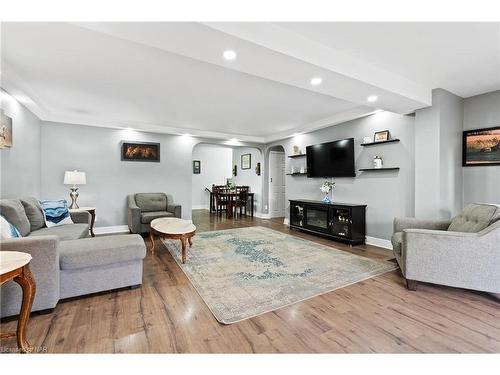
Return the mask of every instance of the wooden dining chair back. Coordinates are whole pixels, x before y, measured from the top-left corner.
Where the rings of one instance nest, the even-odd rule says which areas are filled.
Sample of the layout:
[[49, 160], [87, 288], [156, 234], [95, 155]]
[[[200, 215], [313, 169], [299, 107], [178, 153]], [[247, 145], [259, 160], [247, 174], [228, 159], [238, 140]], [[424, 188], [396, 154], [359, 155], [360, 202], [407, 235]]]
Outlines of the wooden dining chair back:
[[239, 213], [240, 217], [243, 213], [243, 209], [246, 217], [247, 213], [247, 207], [248, 199], [249, 187], [247, 186], [240, 186], [236, 188], [237, 192], [237, 197], [235, 211], [237, 211], [239, 207]]

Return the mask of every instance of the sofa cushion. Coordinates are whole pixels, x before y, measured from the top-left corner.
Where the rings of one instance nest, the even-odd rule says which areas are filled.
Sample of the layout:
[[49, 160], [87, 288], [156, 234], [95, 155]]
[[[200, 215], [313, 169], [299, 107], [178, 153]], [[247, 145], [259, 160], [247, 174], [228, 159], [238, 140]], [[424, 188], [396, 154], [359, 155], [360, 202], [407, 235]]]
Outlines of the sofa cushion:
[[66, 200], [62, 199], [63, 200], [43, 200], [39, 201], [44, 214], [45, 222], [46, 226], [49, 227], [60, 226], [58, 225], [74, 224], [71, 218]]
[[89, 224], [70, 224], [57, 226], [48, 228], [49, 227], [45, 227], [38, 230], [30, 233], [29, 237], [50, 235], [54, 235], [58, 237], [62, 241], [72, 240], [77, 239], [88, 237], [89, 231]]
[[491, 222], [495, 219], [497, 209], [496, 205], [478, 204], [473, 203], [466, 206], [460, 214], [453, 218], [448, 230], [448, 231], [465, 232], [472, 232], [470, 233], [478, 232], [489, 226]]
[[146, 254], [146, 249], [144, 241], [140, 235], [131, 235], [120, 235], [106, 236], [61, 242], [59, 248], [59, 256], [61, 270], [77, 269], [91, 267], [96, 267], [136, 260], [142, 260]]
[[0, 216], [0, 239], [2, 240], [7, 239], [20, 238], [21, 236], [19, 232], [15, 226], [9, 222], [1, 215]]
[[393, 248], [394, 253], [400, 256], [402, 252], [402, 246], [403, 236], [403, 232], [397, 232], [392, 235], [391, 241]]
[[137, 193], [135, 196], [136, 204], [143, 212], [160, 211], [167, 211], [167, 196], [163, 193]]
[[45, 227], [45, 221], [42, 209], [37, 199], [33, 197], [27, 197], [20, 200], [24, 208], [27, 217], [30, 223], [30, 231], [32, 232], [41, 228]]
[[19, 199], [2, 199], [0, 202], [0, 214], [10, 223], [16, 227], [19, 232], [23, 237], [28, 235], [30, 232], [30, 223], [26, 214], [23, 206]]
[[151, 212], [147, 212], [141, 213], [141, 223], [145, 224], [149, 224], [152, 220], [159, 218], [170, 217], [174, 217], [174, 214], [170, 212], [164, 211], [153, 211]]

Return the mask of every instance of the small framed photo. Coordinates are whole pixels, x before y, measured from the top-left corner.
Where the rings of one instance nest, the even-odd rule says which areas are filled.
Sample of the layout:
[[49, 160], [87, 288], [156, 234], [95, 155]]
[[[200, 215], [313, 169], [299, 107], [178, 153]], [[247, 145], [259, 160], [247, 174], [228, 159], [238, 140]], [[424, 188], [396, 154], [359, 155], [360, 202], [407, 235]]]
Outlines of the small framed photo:
[[390, 134], [389, 130], [383, 130], [385, 131], [381, 131], [375, 132], [374, 137], [374, 142], [378, 142], [387, 141], [389, 140]]
[[11, 118], [4, 114], [4, 112], [0, 110], [0, 148], [11, 147], [12, 147], [12, 118]]
[[201, 172], [201, 161], [199, 160], [193, 160], [193, 174], [200, 174]]
[[251, 154], [244, 154], [242, 155], [241, 156], [241, 169], [243, 170], [250, 169], [251, 167]]

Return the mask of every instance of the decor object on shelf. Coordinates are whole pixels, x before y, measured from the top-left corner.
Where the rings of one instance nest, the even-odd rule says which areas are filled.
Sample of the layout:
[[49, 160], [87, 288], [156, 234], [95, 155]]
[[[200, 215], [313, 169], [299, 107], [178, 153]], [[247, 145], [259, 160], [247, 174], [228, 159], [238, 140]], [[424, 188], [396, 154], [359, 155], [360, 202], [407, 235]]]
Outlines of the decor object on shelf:
[[242, 155], [241, 156], [241, 169], [243, 170], [250, 169], [251, 167], [251, 154], [244, 154]]
[[372, 138], [368, 137], [364, 137], [363, 140], [363, 144], [371, 143], [372, 142]]
[[386, 141], [389, 140], [390, 134], [389, 130], [383, 130], [385, 131], [381, 131], [375, 132], [374, 137], [374, 142]]
[[148, 142], [133, 142], [123, 141], [121, 149], [121, 161], [132, 161], [155, 162], [160, 162], [160, 143]]
[[237, 176], [237, 165], [234, 165], [233, 170], [232, 172], [233, 176]]
[[255, 171], [258, 177], [259, 176], [261, 175], [261, 164], [259, 161], [256, 165]]
[[300, 174], [301, 172], [302, 174], [306, 173], [306, 170], [304, 166], [301, 166], [300, 170]]
[[189, 262], [182, 264], [178, 241], [163, 240], [165, 246], [211, 311], [217, 321], [224, 324], [230, 324], [268, 312], [393, 270], [397, 268], [395, 263], [370, 259], [260, 226], [255, 227], [196, 233], [196, 245], [188, 251]]
[[12, 147], [12, 118], [11, 118], [4, 114], [3, 110], [0, 110], [0, 148]]
[[86, 176], [85, 172], [81, 171], [73, 170], [75, 171], [66, 171], [65, 174], [63, 183], [66, 185], [74, 185], [70, 188], [71, 192], [70, 195], [72, 202], [69, 208], [74, 209], [80, 208], [77, 203], [77, 199], [79, 195], [77, 185], [86, 185]]
[[71, 218], [69, 210], [67, 204], [67, 200], [41, 200], [39, 202], [45, 219], [45, 223], [48, 229], [49, 228], [60, 225], [70, 224], [74, 224]]
[[320, 188], [320, 189], [325, 195], [324, 199], [323, 197], [323, 202], [327, 203], [331, 203], [332, 201], [329, 195], [333, 188], [335, 184], [335, 182], [325, 181]]
[[374, 156], [373, 157], [373, 168], [375, 169], [379, 169], [383, 167], [383, 160], [380, 156], [376, 155]]
[[463, 141], [462, 164], [464, 166], [483, 166], [500, 165], [500, 126], [495, 127], [471, 130], [467, 130], [463, 132]]
[[302, 152], [299, 146], [298, 145], [294, 145], [293, 148], [294, 155], [302, 155]]
[[419, 281], [493, 293], [500, 293], [500, 254], [498, 250], [498, 245], [500, 237], [500, 206], [494, 204], [474, 203], [466, 206], [460, 214], [451, 219], [439, 220], [425, 220], [413, 218], [394, 218], [394, 233], [391, 240], [395, 257], [406, 280], [408, 289], [415, 290]]
[[201, 172], [201, 161], [199, 160], [193, 160], [193, 174], [200, 174]]

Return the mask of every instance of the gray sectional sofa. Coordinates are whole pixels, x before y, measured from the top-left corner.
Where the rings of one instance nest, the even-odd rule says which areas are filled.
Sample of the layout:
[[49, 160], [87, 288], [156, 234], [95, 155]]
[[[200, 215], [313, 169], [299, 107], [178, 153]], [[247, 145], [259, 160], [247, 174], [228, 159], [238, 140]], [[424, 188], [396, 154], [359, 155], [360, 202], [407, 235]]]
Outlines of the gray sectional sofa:
[[500, 206], [492, 204], [476, 204], [468, 204], [460, 214], [449, 220], [421, 220], [413, 218], [395, 218], [394, 223], [394, 233], [392, 237], [393, 251], [403, 275], [406, 279], [408, 289], [415, 290], [419, 281], [488, 292], [496, 294], [500, 292]]
[[[143, 259], [146, 254], [145, 243], [140, 235], [118, 235], [89, 238], [89, 225], [90, 215], [86, 212], [70, 213], [74, 224], [70, 224], [47, 228], [44, 223], [43, 214], [37, 200], [33, 197], [24, 199], [0, 199], [0, 213], [18, 229], [23, 238], [6, 240], [1, 240], [0, 251], [21, 251], [32, 255], [30, 266], [37, 285], [35, 298], [32, 311], [53, 309], [60, 299], [142, 284]], [[21, 289], [16, 283], [5, 283], [0, 290], [0, 318], [19, 314], [21, 302]]]

